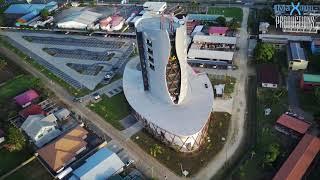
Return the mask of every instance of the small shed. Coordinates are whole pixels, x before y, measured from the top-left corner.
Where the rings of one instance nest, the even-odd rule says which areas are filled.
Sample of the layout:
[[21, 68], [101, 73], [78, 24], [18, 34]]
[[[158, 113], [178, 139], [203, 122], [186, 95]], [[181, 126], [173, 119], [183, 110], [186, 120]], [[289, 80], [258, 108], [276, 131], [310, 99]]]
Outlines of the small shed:
[[261, 87], [272, 88], [277, 88], [279, 84], [279, 81], [280, 77], [278, 69], [276, 65], [272, 64], [263, 64], [258, 67], [258, 82]]
[[217, 84], [219, 85], [214, 85], [215, 95], [218, 97], [222, 97], [224, 93], [225, 84]]
[[64, 108], [61, 109], [54, 113], [54, 114], [57, 118], [59, 120], [64, 120], [68, 119], [70, 115], [70, 111], [68, 109]]
[[34, 101], [37, 99], [38, 99], [39, 95], [38, 94], [35, 90], [31, 89], [32, 90], [29, 90], [15, 97], [14, 99], [18, 105], [22, 106], [24, 108], [28, 106]]

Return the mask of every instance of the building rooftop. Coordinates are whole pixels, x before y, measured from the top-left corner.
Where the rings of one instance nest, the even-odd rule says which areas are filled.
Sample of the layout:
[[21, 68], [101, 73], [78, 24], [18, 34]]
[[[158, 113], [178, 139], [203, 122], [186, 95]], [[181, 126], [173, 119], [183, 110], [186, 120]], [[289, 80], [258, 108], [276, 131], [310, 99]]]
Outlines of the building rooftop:
[[155, 12], [164, 11], [166, 9], [167, 3], [165, 2], [152, 2], [148, 1], [144, 3], [143, 6], [145, 11], [150, 11]]
[[45, 8], [49, 9], [57, 5], [57, 2], [53, 1], [50, 2], [46, 4], [13, 4], [8, 7], [4, 12], [6, 14], [27, 14], [33, 11], [40, 11]]
[[234, 52], [230, 51], [223, 51], [209, 50], [203, 49], [193, 48], [193, 46], [189, 49], [188, 54], [188, 58], [194, 59], [195, 58], [206, 59], [210, 59], [223, 60], [232, 61], [233, 59]]
[[320, 75], [310, 74], [303, 74], [303, 81], [306, 82], [320, 83]]
[[273, 179], [274, 180], [285, 180], [302, 179], [305, 173], [320, 149], [320, 142], [319, 138], [316, 137], [309, 134], [305, 134], [304, 136], [285, 162], [281, 167]]
[[198, 43], [211, 43], [230, 44], [235, 45], [237, 42], [237, 37], [218, 36], [208, 35], [195, 35], [193, 38], [193, 42]]
[[42, 107], [36, 104], [33, 104], [29, 106], [19, 112], [19, 115], [24, 118], [26, 118], [31, 115], [35, 115], [39, 114], [46, 115], [46, 113], [42, 108]]
[[61, 109], [54, 113], [54, 114], [57, 118], [57, 119], [61, 120], [66, 118], [70, 115], [70, 111], [68, 109], [64, 108]]
[[213, 27], [209, 27], [208, 32], [210, 34], [226, 34], [226, 32], [227, 32], [229, 28], [227, 27], [221, 27], [211, 26]]
[[298, 119], [285, 114], [283, 114], [278, 118], [277, 123], [293, 130], [301, 134], [305, 134], [309, 128], [310, 126], [311, 125], [303, 121]]
[[89, 133], [85, 129], [80, 126], [77, 126], [77, 127], [66, 134], [54, 142], [51, 143], [38, 150], [37, 151], [37, 152], [44, 161], [49, 165], [52, 170], [57, 171], [67, 164], [69, 162], [76, 156], [78, 151], [87, 146], [87, 142], [82, 138], [88, 134]]
[[105, 147], [103, 147], [87, 159], [86, 159], [84, 164], [74, 171], [73, 173], [77, 178], [75, 179], [84, 179], [99, 180], [103, 180], [108, 178], [118, 171], [124, 167], [124, 164], [116, 154]]
[[[157, 126], [173, 134], [180, 136], [188, 136], [193, 135], [202, 130], [202, 129], [208, 121], [213, 104], [213, 90], [209, 79], [206, 74], [196, 74], [189, 65], [188, 67], [187, 65], [188, 87], [184, 100], [178, 105], [166, 103], [155, 96], [152, 96], [149, 91], [144, 91], [143, 82], [141, 72], [137, 68], [139, 61], [137, 58], [128, 62], [125, 69], [123, 79], [123, 88], [127, 99], [130, 105], [143, 117]], [[204, 87], [207, 83], [208, 88]]]
[[63, 23], [67, 22], [72, 21], [83, 24], [89, 25], [93, 23], [97, 20], [103, 15], [101, 14], [97, 13], [86, 10], [82, 11], [75, 11], [73, 12], [69, 15], [59, 21], [58, 23]]
[[301, 60], [305, 61], [307, 60], [304, 53], [304, 49], [302, 47], [301, 49], [300, 43], [296, 42], [290, 42], [290, 46], [291, 56], [293, 60]]
[[18, 105], [22, 106], [26, 104], [31, 102], [39, 97], [38, 93], [34, 90], [30, 89], [32, 90], [29, 90], [19, 95], [14, 98], [17, 104], [20, 104]]
[[259, 66], [258, 67], [258, 82], [260, 83], [264, 83], [279, 84], [279, 72], [277, 66], [272, 64], [263, 64]]
[[[193, 20], [206, 21], [214, 21], [219, 17], [221, 16], [224, 17], [223, 15], [219, 15], [205, 14], [188, 14], [186, 18], [189, 20]], [[229, 17], [225, 17], [227, 22], [228, 22], [233, 19]]]

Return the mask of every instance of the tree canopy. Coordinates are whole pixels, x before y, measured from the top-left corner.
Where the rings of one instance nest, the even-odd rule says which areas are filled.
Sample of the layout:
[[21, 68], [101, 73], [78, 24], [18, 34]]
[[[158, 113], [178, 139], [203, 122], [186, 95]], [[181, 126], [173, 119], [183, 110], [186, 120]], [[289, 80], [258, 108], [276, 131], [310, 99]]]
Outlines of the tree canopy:
[[43, 19], [47, 19], [49, 15], [49, 11], [46, 9], [42, 9], [40, 13], [40, 15]]
[[228, 28], [231, 30], [238, 30], [236, 29], [240, 28], [240, 24], [237, 20], [233, 18], [230, 22], [227, 23]]
[[268, 43], [263, 43], [259, 42], [256, 46], [254, 50], [254, 55], [256, 63], [266, 63], [270, 62], [273, 58], [275, 54], [275, 49], [273, 45]]
[[0, 70], [2, 70], [7, 66], [7, 62], [3, 59], [0, 59]]
[[217, 23], [221, 26], [225, 26], [226, 24], [226, 18], [222, 16], [219, 16], [216, 20]]
[[8, 130], [8, 139], [7, 143], [5, 147], [10, 151], [20, 151], [25, 147], [26, 143], [26, 141], [23, 135], [20, 131], [19, 129], [12, 127], [11, 126]]
[[276, 143], [273, 143], [269, 145], [268, 148], [267, 152], [265, 156], [264, 163], [265, 163], [269, 164], [274, 162], [278, 157], [280, 153], [280, 145]]

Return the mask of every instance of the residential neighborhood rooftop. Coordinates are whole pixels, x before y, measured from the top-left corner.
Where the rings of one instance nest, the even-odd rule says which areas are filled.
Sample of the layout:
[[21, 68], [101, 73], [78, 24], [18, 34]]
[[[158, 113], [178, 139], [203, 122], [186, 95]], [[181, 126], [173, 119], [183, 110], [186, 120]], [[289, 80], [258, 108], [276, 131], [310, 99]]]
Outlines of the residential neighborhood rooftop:
[[258, 71], [257, 73], [258, 77], [258, 82], [263, 83], [279, 84], [279, 78], [280, 80], [279, 73], [277, 66], [272, 64], [263, 64], [258, 66]]
[[29, 90], [19, 95], [14, 98], [17, 104], [21, 105], [22, 106], [26, 104], [31, 102], [39, 97], [38, 93], [34, 90], [30, 89], [32, 90]]
[[293, 60], [302, 60], [306, 61], [307, 60], [305, 56], [304, 50], [301, 46], [300, 43], [296, 42], [291, 42], [290, 45], [291, 56]]
[[304, 134], [306, 133], [310, 126], [311, 125], [303, 121], [288, 115], [284, 114], [278, 118], [277, 123], [282, 125], [295, 131], [299, 133]]
[[312, 74], [303, 74], [303, 81], [305, 82], [309, 82], [320, 83], [320, 75]]
[[88, 131], [87, 131], [83, 128], [81, 126], [77, 126], [77, 127], [58, 139], [54, 142], [47, 145], [37, 151], [41, 158], [49, 165], [51, 169], [57, 172], [58, 171], [69, 162], [73, 160], [75, 157], [82, 149], [86, 147], [87, 143], [83, 138], [88, 134]]
[[24, 118], [26, 118], [31, 115], [35, 115], [39, 114], [46, 115], [46, 113], [42, 108], [42, 107], [36, 104], [33, 104], [29, 106], [19, 112], [19, 115]]
[[193, 42], [200, 43], [205, 43], [203, 42], [210, 43], [215, 43], [226, 44], [230, 44], [235, 45], [237, 42], [237, 37], [218, 36], [210, 35], [212, 36], [208, 35], [195, 35], [193, 38]]
[[319, 138], [309, 134], [305, 134], [304, 136], [285, 162], [281, 167], [273, 179], [274, 180], [284, 180], [301, 179], [309, 167], [315, 157], [318, 153], [320, 149], [320, 142]]

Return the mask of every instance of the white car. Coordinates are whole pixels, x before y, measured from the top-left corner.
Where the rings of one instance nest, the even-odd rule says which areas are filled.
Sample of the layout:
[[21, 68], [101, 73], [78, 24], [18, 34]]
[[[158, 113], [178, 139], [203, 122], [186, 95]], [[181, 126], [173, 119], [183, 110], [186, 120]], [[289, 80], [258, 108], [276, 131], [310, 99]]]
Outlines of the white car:
[[134, 163], [134, 161], [135, 160], [132, 159], [128, 160], [125, 164], [126, 168], [127, 167]]
[[98, 93], [94, 93], [96, 94], [93, 94], [95, 100], [97, 100], [101, 98], [101, 97]]

